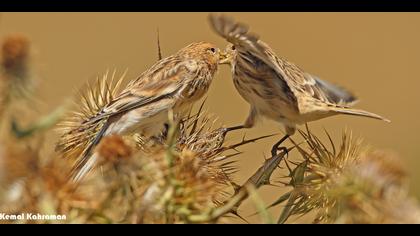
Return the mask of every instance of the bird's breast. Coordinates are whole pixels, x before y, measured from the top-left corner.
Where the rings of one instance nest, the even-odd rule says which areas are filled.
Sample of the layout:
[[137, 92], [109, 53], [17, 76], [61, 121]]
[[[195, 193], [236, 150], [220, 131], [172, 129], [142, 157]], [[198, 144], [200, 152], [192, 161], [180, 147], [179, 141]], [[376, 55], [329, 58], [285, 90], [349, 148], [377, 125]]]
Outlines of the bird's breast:
[[[237, 62], [233, 71], [233, 77], [234, 85], [238, 92], [243, 98], [246, 101], [257, 110], [259, 114], [267, 118], [284, 123], [288, 120], [292, 120], [299, 116], [293, 99], [289, 97], [287, 93], [283, 92], [288, 88], [284, 88], [285, 84], [278, 78], [275, 77], [279, 76], [269, 68], [262, 72], [254, 68], [244, 61], [245, 62]], [[263, 67], [259, 67], [260, 70]]]
[[152, 115], [148, 116], [145, 114], [139, 114], [140, 111], [133, 110], [124, 114], [117, 120], [111, 124], [108, 130], [106, 135], [113, 134], [127, 135], [132, 133], [137, 132], [141, 133], [142, 135], [149, 136], [157, 135], [164, 127], [164, 123], [168, 121], [168, 115], [166, 111], [162, 111]]

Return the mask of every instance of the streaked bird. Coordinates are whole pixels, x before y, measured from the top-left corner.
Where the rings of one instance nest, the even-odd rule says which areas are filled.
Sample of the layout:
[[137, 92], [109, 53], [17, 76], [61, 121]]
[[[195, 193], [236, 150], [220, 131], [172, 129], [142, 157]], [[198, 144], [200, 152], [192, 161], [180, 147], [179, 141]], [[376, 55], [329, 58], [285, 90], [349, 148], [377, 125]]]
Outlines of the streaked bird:
[[272, 154], [275, 155], [281, 143], [295, 133], [297, 125], [340, 114], [360, 116], [383, 120], [389, 122], [389, 120], [370, 112], [351, 108], [357, 101], [356, 97], [348, 91], [331, 83], [322, 80], [317, 77], [306, 72], [296, 65], [276, 55], [268, 45], [259, 39], [257, 35], [249, 32], [247, 25], [236, 22], [228, 16], [211, 14], [209, 18], [210, 24], [214, 31], [229, 42], [224, 54], [224, 58], [220, 63], [230, 64], [234, 84], [239, 93], [250, 105], [249, 115], [243, 125], [234, 127], [234, 129], [253, 127], [257, 118], [262, 116], [281, 123], [285, 126], [286, 135], [272, 147]]
[[168, 119], [168, 111], [172, 110], [175, 115], [182, 114], [196, 101], [203, 97], [208, 90], [213, 78], [217, 71], [220, 57], [220, 50], [212, 44], [204, 42], [190, 44], [173, 55], [159, 61], [143, 73], [136, 79], [130, 82], [122, 92], [114, 96], [115, 90], [109, 89], [110, 85], [103, 82], [98, 84], [98, 92], [91, 91], [88, 95], [84, 97], [85, 104], [78, 116], [84, 118], [77, 121], [66, 122], [67, 128], [57, 145], [57, 150], [67, 153], [79, 148], [82, 149], [80, 156], [76, 162], [71, 174], [72, 179], [77, 182], [93, 168], [97, 160], [97, 155], [93, 150], [103, 137], [115, 134], [129, 134], [135, 131], [147, 137], [155, 135], [162, 131]]

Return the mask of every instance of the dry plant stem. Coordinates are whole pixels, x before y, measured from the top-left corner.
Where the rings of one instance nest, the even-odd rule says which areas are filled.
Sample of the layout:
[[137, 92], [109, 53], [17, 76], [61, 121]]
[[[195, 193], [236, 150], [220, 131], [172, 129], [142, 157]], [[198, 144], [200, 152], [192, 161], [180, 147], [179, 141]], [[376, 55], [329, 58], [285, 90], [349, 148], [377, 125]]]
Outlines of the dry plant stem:
[[158, 55], [158, 60], [161, 60], [162, 58], [161, 48], [160, 45], [159, 28], [157, 28], [157, 39]]
[[256, 209], [259, 213], [261, 217], [262, 221], [263, 219], [262, 223], [269, 224], [273, 224], [275, 223], [272, 217], [268, 211], [266, 207], [264, 202], [259, 195], [255, 186], [251, 185], [246, 185], [247, 189], [247, 190], [254, 205]]
[[250, 185], [257, 189], [262, 186], [270, 184], [270, 178], [275, 169], [278, 167], [281, 161], [287, 153], [293, 149], [295, 147], [288, 148], [286, 152], [282, 152], [266, 160], [262, 166], [241, 186], [235, 187], [235, 194], [226, 202], [223, 205], [216, 209], [208, 215], [194, 215], [189, 217], [190, 222], [201, 222], [208, 221], [206, 222], [214, 221], [226, 214], [229, 213], [237, 214], [237, 210], [244, 200], [248, 198], [249, 194], [248, 189]]
[[[245, 135], [242, 140], [242, 141], [236, 144], [235, 144], [228, 146], [222, 147], [218, 150], [216, 151], [221, 152], [229, 150], [233, 150], [237, 151], [236, 148], [244, 145], [250, 143], [255, 142], [259, 140], [271, 137], [276, 135], [278, 134], [270, 134], [272, 135], [267, 135], [251, 139], [247, 140], [246, 138], [245, 140]], [[225, 133], [226, 133], [232, 130], [230, 130], [227, 128], [225, 128]]]
[[51, 127], [56, 124], [63, 115], [65, 112], [65, 107], [61, 106], [49, 114], [41, 118], [33, 123], [28, 127], [24, 129], [20, 127], [15, 119], [12, 119], [12, 131], [14, 135], [18, 138], [24, 138], [33, 135], [35, 132], [45, 130]]
[[[290, 216], [291, 210], [297, 197], [295, 193], [293, 192], [286, 194], [289, 197], [288, 201], [285, 206], [280, 216], [277, 221], [278, 224], [284, 224]], [[284, 202], [282, 201], [276, 201], [279, 203]], [[285, 198], [284, 200], [286, 200]]]
[[242, 196], [240, 200], [235, 203], [231, 211], [235, 213], [244, 200], [248, 197], [247, 185], [253, 185], [257, 189], [264, 185], [270, 185], [270, 178], [275, 169], [278, 167], [281, 161], [287, 153], [293, 149], [294, 147], [291, 148], [287, 149], [287, 152], [282, 152], [266, 160], [262, 166], [246, 181], [246, 183], [239, 187], [235, 190], [236, 194]]

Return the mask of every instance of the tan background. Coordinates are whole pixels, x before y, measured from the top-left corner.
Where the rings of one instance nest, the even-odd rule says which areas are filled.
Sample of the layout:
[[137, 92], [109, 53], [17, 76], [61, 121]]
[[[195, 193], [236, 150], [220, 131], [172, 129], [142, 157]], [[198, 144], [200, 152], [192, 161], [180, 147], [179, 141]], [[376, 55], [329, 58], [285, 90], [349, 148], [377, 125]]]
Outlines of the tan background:
[[[355, 134], [363, 137], [372, 146], [398, 153], [407, 166], [412, 176], [412, 185], [413, 193], [420, 197], [420, 186], [416, 185], [419, 178], [420, 151], [418, 135], [420, 128], [419, 83], [420, 53], [420, 14], [416, 13], [231, 13], [235, 18], [250, 25], [253, 31], [258, 33], [278, 54], [296, 63], [306, 70], [327, 80], [338, 83], [354, 91], [362, 100], [357, 106], [385, 116], [392, 120], [391, 125], [379, 121], [352, 117], [334, 117], [310, 124], [316, 133], [321, 134], [321, 128], [325, 127], [336, 137], [340, 136], [340, 131], [346, 127], [351, 128]], [[85, 81], [114, 68], [122, 72], [125, 68], [129, 68], [128, 79], [133, 78], [155, 62], [157, 58], [156, 39], [156, 28], [160, 28], [161, 44], [164, 56], [171, 54], [190, 42], [203, 40], [213, 42], [223, 48], [226, 42], [211, 31], [208, 25], [205, 13], [2, 13], [0, 21], [0, 34], [1, 38], [10, 33], [19, 32], [26, 34], [32, 41], [34, 50], [34, 67], [41, 79], [39, 84], [42, 98], [47, 102], [44, 111], [51, 110], [73, 94], [73, 89], [79, 88]], [[220, 117], [220, 121], [227, 125], [238, 124], [244, 120], [248, 111], [248, 107], [235, 90], [231, 81], [229, 68], [222, 67], [210, 90], [207, 106], [208, 110]], [[241, 182], [263, 162], [263, 153], [267, 154], [273, 139], [254, 144], [240, 150], [247, 152], [239, 158], [240, 171], [236, 179]], [[265, 121], [257, 127], [246, 132], [250, 137], [279, 131], [280, 126], [273, 122]], [[264, 199], [269, 203], [280, 189], [264, 188], [262, 192]], [[245, 216], [252, 212], [252, 206], [248, 203], [243, 210]], [[244, 132], [232, 136], [231, 141], [236, 140]]]

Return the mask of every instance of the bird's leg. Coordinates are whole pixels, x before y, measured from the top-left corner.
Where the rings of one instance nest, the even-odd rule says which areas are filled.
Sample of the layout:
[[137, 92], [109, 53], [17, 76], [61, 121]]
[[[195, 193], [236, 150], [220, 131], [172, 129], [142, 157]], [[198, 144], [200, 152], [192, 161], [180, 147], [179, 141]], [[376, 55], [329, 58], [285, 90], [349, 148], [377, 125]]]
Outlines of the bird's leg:
[[162, 136], [166, 139], [168, 134], [169, 128], [169, 124], [168, 123], [164, 123], [164, 127], [161, 133]]
[[271, 152], [272, 156], [273, 156], [277, 155], [277, 151], [280, 150], [282, 150], [285, 154], [286, 155], [288, 154], [288, 150], [285, 146], [279, 147], [284, 141], [295, 133], [296, 129], [297, 128], [293, 125], [286, 125], [285, 127], [286, 133], [287, 134], [276, 143], [273, 146], [271, 150]]
[[287, 148], [283, 146], [279, 147], [286, 139], [290, 137], [290, 135], [288, 135], [288, 134], [283, 137], [277, 142], [272, 146], [271, 152], [272, 156], [276, 156], [277, 155], [277, 151], [280, 150], [284, 152], [286, 156], [288, 152], [288, 149]]
[[228, 132], [240, 129], [248, 128], [252, 128], [255, 124], [257, 113], [256, 109], [252, 107], [251, 108], [249, 114], [244, 124], [242, 125], [235, 126], [226, 128], [227, 133]]

